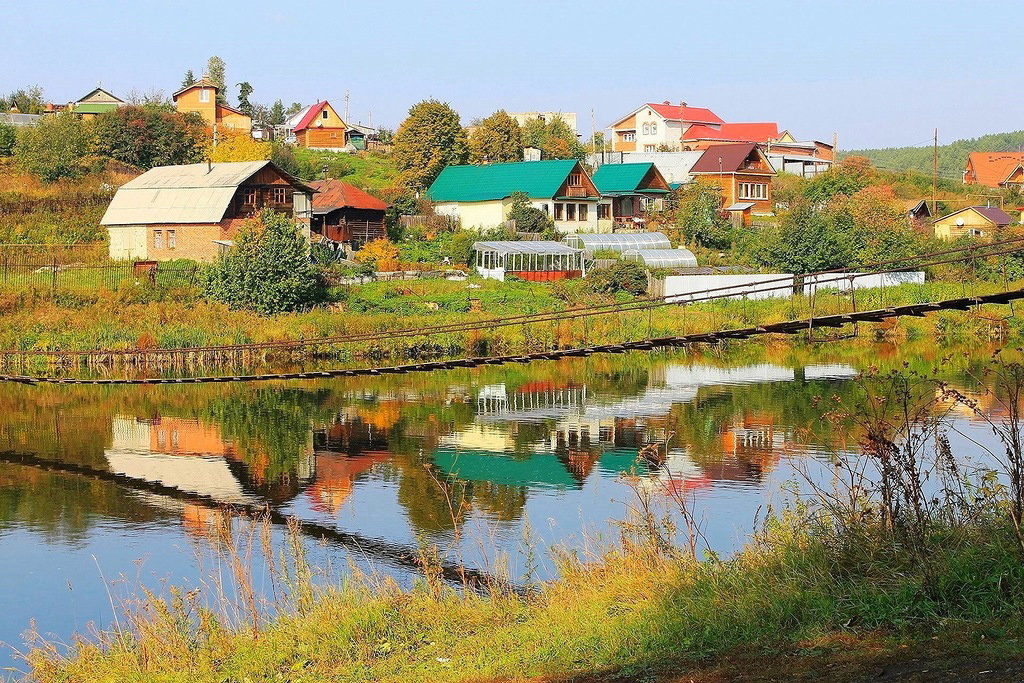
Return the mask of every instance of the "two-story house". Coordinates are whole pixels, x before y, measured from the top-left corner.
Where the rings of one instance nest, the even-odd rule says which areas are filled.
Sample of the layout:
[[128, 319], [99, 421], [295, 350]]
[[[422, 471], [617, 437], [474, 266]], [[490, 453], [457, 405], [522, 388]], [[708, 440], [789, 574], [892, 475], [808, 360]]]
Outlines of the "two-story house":
[[757, 144], [752, 143], [720, 144], [708, 147], [690, 169], [690, 174], [696, 181], [717, 187], [722, 195], [723, 209], [731, 213], [735, 221], [750, 224], [752, 215], [769, 215], [773, 214], [772, 181], [776, 172], [764, 153]]
[[268, 161], [205, 163], [154, 168], [118, 188], [100, 223], [108, 230], [110, 258], [117, 260], [129, 259], [161, 261], [182, 258], [212, 262], [224, 248], [229, 247], [242, 224], [261, 209], [270, 208], [293, 217], [308, 238], [314, 190]]
[[211, 129], [250, 133], [252, 128], [251, 118], [238, 110], [218, 102], [219, 89], [208, 76], [204, 75], [198, 82], [180, 89], [171, 96], [179, 113], [195, 112], [199, 114]]
[[685, 102], [673, 105], [666, 101], [660, 104], [647, 103], [610, 125], [611, 151], [632, 152], [680, 151], [683, 132], [693, 125], [703, 125], [715, 130], [723, 124], [723, 120], [706, 108], [691, 107]]
[[548, 160], [480, 165], [447, 166], [427, 190], [426, 196], [433, 201], [436, 213], [459, 219], [465, 229], [495, 228], [507, 220], [511, 204], [511, 194], [518, 192], [525, 193], [533, 206], [547, 213], [561, 232], [598, 232], [598, 206], [601, 197], [592, 179], [577, 160]]

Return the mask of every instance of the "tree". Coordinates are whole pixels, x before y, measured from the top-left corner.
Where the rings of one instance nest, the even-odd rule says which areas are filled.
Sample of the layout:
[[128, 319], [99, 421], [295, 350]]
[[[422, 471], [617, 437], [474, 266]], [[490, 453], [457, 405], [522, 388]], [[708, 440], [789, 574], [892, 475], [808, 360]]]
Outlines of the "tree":
[[724, 249], [730, 246], [732, 238], [730, 222], [722, 216], [722, 196], [718, 187], [704, 182], [697, 182], [680, 188], [676, 195], [677, 206], [674, 212], [674, 224], [682, 227], [682, 241], [711, 249]]
[[234, 246], [207, 272], [206, 295], [233, 308], [252, 311], [264, 315], [306, 309], [324, 300], [324, 289], [309, 256], [309, 243], [290, 218], [266, 208], [241, 228]]
[[461, 125], [459, 115], [446, 103], [432, 99], [422, 101], [414, 105], [396, 133], [393, 144], [392, 157], [408, 183], [413, 189], [423, 189], [429, 186], [446, 166], [466, 163], [468, 156], [467, 136]]
[[286, 119], [286, 114], [281, 99], [277, 99], [270, 108], [269, 119], [270, 125], [275, 126], [283, 124]]
[[836, 268], [843, 268], [853, 265], [858, 250], [849, 223], [815, 210], [806, 204], [801, 204], [783, 218], [776, 240], [762, 240], [770, 244], [764, 257], [769, 261], [765, 265], [779, 268], [786, 272], [801, 274]]
[[242, 83], [237, 84], [239, 89], [238, 102], [238, 109], [244, 114], [250, 117], [253, 117], [254, 110], [249, 98], [253, 91], [251, 84], [246, 81], [240, 82]]
[[225, 88], [225, 73], [226, 67], [224, 61], [219, 57], [215, 55], [210, 57], [207, 64], [207, 72], [211, 81], [218, 89], [217, 101], [221, 104], [228, 105]]
[[42, 117], [35, 126], [23, 128], [19, 133], [15, 149], [15, 157], [18, 164], [22, 169], [38, 176], [48, 183], [62, 178], [79, 176], [83, 171], [83, 159], [90, 152], [92, 133], [90, 124], [68, 111], [56, 115]]
[[472, 163], [494, 163], [518, 161], [522, 160], [523, 147], [521, 129], [517, 122], [503, 110], [499, 110], [490, 116], [482, 120], [469, 139], [470, 159]]
[[535, 207], [530, 203], [528, 195], [524, 192], [514, 192], [511, 196], [511, 205], [508, 218], [515, 221], [516, 232], [541, 233], [553, 227], [553, 221], [545, 212]]
[[379, 238], [368, 242], [355, 254], [354, 261], [371, 266], [377, 271], [398, 271], [400, 267], [398, 248], [386, 238]]
[[0, 108], [5, 113], [15, 107], [20, 113], [27, 114], [41, 114], [45, 112], [46, 106], [43, 89], [38, 85], [22, 88], [12, 92], [6, 97], [0, 99]]
[[199, 115], [194, 113], [183, 114], [153, 106], [125, 106], [98, 115], [93, 123], [95, 138], [94, 153], [145, 169], [157, 166], [193, 163], [201, 160], [206, 134], [205, 124]]
[[237, 133], [224, 131], [218, 133], [218, 139], [216, 145], [210, 143], [207, 148], [206, 157], [213, 162], [233, 162], [266, 160], [272, 157], [272, 146], [270, 142], [256, 140], [247, 132]]
[[185, 75], [181, 84], [181, 89], [186, 88], [195, 84], [196, 83], [196, 79], [192, 70], [193, 69], [188, 69], [185, 74]]
[[543, 157], [547, 159], [573, 159], [584, 160], [587, 152], [572, 130], [559, 115], [547, 122], [539, 118], [528, 119], [522, 129], [522, 138], [524, 145], [541, 149]]
[[5, 124], [0, 124], [0, 157], [9, 157], [13, 155], [16, 141], [16, 130], [13, 126]]
[[284, 113], [288, 116], [291, 116], [299, 111], [303, 108], [302, 104], [298, 102], [292, 102]]

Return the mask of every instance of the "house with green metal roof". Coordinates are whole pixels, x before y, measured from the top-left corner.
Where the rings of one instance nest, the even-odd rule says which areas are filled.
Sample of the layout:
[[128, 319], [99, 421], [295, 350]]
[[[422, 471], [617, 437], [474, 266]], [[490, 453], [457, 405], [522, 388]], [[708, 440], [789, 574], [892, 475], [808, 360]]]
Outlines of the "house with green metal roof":
[[444, 169], [427, 191], [426, 196], [433, 202], [436, 213], [458, 219], [465, 229], [486, 229], [499, 226], [507, 220], [513, 193], [522, 192], [528, 196], [532, 205], [551, 216], [557, 228], [566, 233], [598, 231], [597, 209], [600, 203], [600, 194], [592, 179], [577, 160], [546, 160], [479, 165], [449, 166]]
[[126, 106], [126, 102], [100, 87], [97, 87], [89, 93], [75, 102], [69, 103], [68, 109], [82, 118], [93, 118], [99, 114], [114, 110], [122, 106]]
[[643, 226], [647, 210], [659, 210], [663, 208], [665, 199], [671, 195], [671, 187], [653, 162], [639, 163], [605, 164], [599, 167], [592, 178], [602, 197], [602, 205], [599, 209], [599, 217], [600, 227], [611, 231], [616, 226]]

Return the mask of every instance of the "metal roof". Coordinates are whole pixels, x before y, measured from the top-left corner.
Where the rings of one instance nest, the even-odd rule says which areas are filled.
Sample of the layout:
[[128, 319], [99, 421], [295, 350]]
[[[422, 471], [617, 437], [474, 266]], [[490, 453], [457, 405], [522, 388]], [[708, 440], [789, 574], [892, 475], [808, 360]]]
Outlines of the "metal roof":
[[36, 125], [41, 117], [41, 115], [37, 114], [7, 113], [0, 113], [0, 123], [18, 127], [25, 126], [32, 126]]
[[623, 260], [641, 262], [647, 267], [666, 268], [695, 268], [698, 264], [695, 255], [687, 249], [681, 248], [677, 249], [632, 249], [623, 253]]
[[473, 251], [491, 251], [503, 254], [521, 254], [562, 255], [578, 254], [581, 250], [570, 247], [562, 243], [553, 241], [483, 241], [473, 243]]
[[[217, 223], [222, 219], [238, 186], [272, 162], [265, 161], [233, 162], [157, 167], [128, 182], [117, 191], [101, 221], [101, 225], [125, 225], [167, 223]], [[277, 171], [297, 188], [312, 192], [309, 188], [275, 167]]]
[[632, 193], [638, 191], [641, 183], [646, 175], [654, 165], [652, 162], [641, 163], [604, 164], [597, 169], [593, 176], [593, 181], [603, 196], [612, 193]]
[[82, 102], [75, 105], [72, 111], [78, 114], [98, 114], [116, 110], [120, 105], [114, 102]]
[[671, 243], [668, 237], [659, 232], [649, 232], [645, 233], [613, 233], [607, 234], [583, 233], [568, 235], [563, 240], [564, 244], [591, 252], [599, 250], [611, 250], [621, 252], [633, 249], [671, 249]]
[[476, 166], [470, 165], [446, 167], [435, 180], [427, 192], [427, 196], [435, 202], [465, 202], [501, 200], [518, 191], [524, 192], [531, 198], [553, 198], [579, 163], [575, 160], [548, 160], [542, 161], [500, 163]]
[[737, 202], [725, 208], [726, 211], [744, 211], [751, 208], [755, 206], [755, 202]]

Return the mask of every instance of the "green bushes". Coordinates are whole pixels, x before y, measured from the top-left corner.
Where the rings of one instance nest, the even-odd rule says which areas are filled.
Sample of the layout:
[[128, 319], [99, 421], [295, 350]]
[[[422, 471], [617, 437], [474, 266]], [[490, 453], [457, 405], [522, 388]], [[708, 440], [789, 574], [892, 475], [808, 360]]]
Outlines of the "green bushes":
[[319, 276], [310, 259], [307, 242], [290, 219], [270, 210], [264, 210], [257, 219], [246, 224], [241, 231], [234, 247], [210, 269], [207, 275], [206, 292], [209, 297], [235, 308], [253, 311], [264, 315], [306, 309], [325, 300], [326, 293]]
[[16, 139], [16, 131], [13, 126], [5, 124], [0, 124], [0, 157], [10, 157], [14, 151]]
[[64, 178], [73, 178], [81, 176], [85, 172], [84, 157], [90, 152], [92, 140], [91, 126], [73, 114], [65, 112], [55, 115], [42, 117], [37, 124], [19, 131], [14, 152], [18, 165], [23, 169], [49, 182]]
[[625, 292], [637, 296], [646, 294], [648, 286], [648, 280], [646, 271], [640, 264], [633, 262], [620, 261], [606, 268], [597, 269], [590, 272], [587, 280], [592, 290], [599, 293], [614, 294], [620, 292]]

